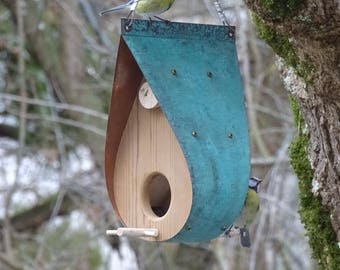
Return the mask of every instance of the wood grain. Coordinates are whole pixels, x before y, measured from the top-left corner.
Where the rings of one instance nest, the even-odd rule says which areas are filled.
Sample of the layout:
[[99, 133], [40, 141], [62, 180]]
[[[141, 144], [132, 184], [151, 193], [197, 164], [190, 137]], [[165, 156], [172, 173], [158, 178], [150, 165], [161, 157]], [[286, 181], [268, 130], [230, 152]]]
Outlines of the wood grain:
[[[114, 172], [113, 183], [113, 194], [119, 214], [122, 220], [127, 227], [143, 228], [155, 228], [159, 230], [159, 236], [155, 239], [147, 239], [152, 241], [156, 240], [158, 241], [170, 239], [182, 229], [189, 215], [192, 202], [192, 188], [190, 174], [183, 153], [173, 132], [166, 118], [160, 109], [147, 110], [141, 106], [139, 102], [135, 101], [133, 106], [119, 146]], [[148, 195], [148, 182], [159, 173], [164, 175], [169, 182], [171, 193], [170, 205], [168, 210], [164, 216], [160, 217], [155, 214], [150, 205], [150, 199]], [[160, 185], [159, 190], [154, 192], [168, 194], [167, 192], [161, 189], [168, 187]], [[161, 201], [155, 194], [151, 200]]]

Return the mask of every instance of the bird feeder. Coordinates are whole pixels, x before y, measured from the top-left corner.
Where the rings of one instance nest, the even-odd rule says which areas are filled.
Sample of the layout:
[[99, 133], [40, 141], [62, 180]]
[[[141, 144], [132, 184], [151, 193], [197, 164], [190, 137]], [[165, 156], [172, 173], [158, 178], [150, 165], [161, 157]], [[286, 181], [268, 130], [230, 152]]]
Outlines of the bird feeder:
[[153, 241], [199, 242], [216, 238], [231, 225], [242, 209], [247, 191], [250, 170], [248, 132], [245, 106], [235, 44], [234, 28], [222, 26], [142, 20], [133, 20], [132, 28], [126, 28], [126, 20], [122, 18], [122, 33], [119, 46], [108, 122], [105, 155], [105, 170], [108, 193], [114, 209], [125, 226], [113, 232], [118, 235], [131, 234]]

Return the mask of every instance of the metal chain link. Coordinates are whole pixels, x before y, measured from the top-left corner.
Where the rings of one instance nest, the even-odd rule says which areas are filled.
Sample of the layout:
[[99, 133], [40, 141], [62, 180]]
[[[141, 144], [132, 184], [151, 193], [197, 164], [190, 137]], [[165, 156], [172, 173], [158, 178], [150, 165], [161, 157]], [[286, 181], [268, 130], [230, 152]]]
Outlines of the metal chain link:
[[214, 3], [215, 8], [220, 20], [224, 26], [228, 27], [229, 31], [229, 35], [233, 36], [234, 34], [234, 30], [229, 23], [227, 18], [225, 14], [221, 4], [219, 0], [215, 0]]

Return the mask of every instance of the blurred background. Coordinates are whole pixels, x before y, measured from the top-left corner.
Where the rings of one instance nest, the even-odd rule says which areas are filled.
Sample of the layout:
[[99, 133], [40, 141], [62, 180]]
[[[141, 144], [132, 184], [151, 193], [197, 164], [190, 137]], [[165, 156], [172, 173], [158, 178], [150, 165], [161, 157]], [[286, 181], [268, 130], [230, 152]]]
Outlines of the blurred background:
[[[258, 38], [249, 12], [241, 0], [223, 0], [219, 1], [231, 25], [236, 25], [238, 55], [247, 106], [252, 157], [252, 175], [264, 179], [260, 192], [261, 210], [251, 229], [252, 248], [241, 248], [238, 238], [219, 238], [208, 243], [193, 245], [145, 242], [141, 240], [124, 238], [120, 239], [105, 237], [105, 229], [120, 226], [107, 195], [103, 171], [104, 149], [107, 116], [120, 31], [120, 18], [127, 15], [127, 10], [100, 17], [99, 11], [123, 2], [119, 0], [0, 0], [0, 237], [0, 269], [204, 269], [317, 269], [311, 257], [303, 226], [299, 220], [297, 180], [290, 166], [288, 154], [289, 145], [296, 132], [288, 98], [275, 65], [278, 60], [268, 46]], [[214, 24], [221, 24], [212, 0], [176, 0], [172, 9], [161, 16], [172, 21]]]

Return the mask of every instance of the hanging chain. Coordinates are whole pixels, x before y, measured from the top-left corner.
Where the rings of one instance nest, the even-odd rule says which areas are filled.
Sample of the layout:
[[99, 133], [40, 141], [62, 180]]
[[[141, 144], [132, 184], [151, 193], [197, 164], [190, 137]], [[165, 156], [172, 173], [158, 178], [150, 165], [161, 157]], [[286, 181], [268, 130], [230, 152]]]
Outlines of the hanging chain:
[[229, 35], [230, 37], [234, 36], [234, 31], [233, 27], [229, 24], [226, 16], [223, 9], [221, 4], [219, 0], [215, 0], [214, 3], [215, 8], [220, 20], [224, 26], [228, 27], [229, 31]]

